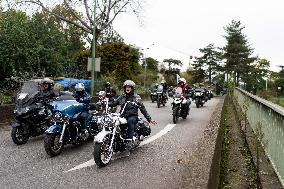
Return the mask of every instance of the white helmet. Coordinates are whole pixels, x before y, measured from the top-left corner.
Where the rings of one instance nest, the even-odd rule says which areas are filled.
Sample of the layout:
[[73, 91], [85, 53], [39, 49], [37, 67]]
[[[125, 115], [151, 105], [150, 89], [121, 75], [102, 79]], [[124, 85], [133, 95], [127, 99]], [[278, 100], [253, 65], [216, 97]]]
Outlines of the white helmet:
[[75, 86], [75, 90], [78, 91], [84, 91], [85, 89], [85, 87], [83, 83], [77, 83]]
[[126, 80], [123, 85], [124, 89], [126, 86], [129, 86], [133, 88], [134, 90], [135, 88], [135, 83], [131, 80]]
[[178, 83], [184, 82], [182, 83], [186, 84], [186, 79], [184, 78], [179, 78]]

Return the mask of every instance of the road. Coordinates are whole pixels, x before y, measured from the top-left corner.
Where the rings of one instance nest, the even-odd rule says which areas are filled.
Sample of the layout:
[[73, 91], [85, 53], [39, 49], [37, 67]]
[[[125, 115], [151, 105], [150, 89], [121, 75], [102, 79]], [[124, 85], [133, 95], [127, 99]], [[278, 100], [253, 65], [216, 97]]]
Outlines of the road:
[[196, 109], [194, 102], [191, 106], [190, 114], [186, 120], [179, 119], [178, 124], [172, 124], [171, 107], [169, 101], [165, 107], [157, 108], [156, 104], [148, 102], [144, 103], [152, 118], [158, 122], [157, 126], [152, 126], [152, 132], [151, 136], [155, 136], [152, 140], [148, 139], [148, 143], [137, 149], [128, 156], [113, 160], [107, 167], [99, 169], [92, 162], [93, 145], [91, 141], [81, 146], [65, 146], [65, 150], [59, 156], [51, 158], [47, 155], [43, 147], [43, 136], [30, 139], [27, 144], [18, 146], [13, 143], [10, 137], [10, 129], [0, 130], [0, 188], [59, 188], [63, 189], [76, 188], [113, 188], [117, 189], [122, 188], [153, 188], [157, 189], [162, 188], [180, 188], [182, 183], [182, 177], [185, 171], [184, 164], [180, 163], [180, 159], [187, 159], [195, 148], [215, 108], [219, 101], [219, 98], [213, 98], [204, 105], [206, 106]]

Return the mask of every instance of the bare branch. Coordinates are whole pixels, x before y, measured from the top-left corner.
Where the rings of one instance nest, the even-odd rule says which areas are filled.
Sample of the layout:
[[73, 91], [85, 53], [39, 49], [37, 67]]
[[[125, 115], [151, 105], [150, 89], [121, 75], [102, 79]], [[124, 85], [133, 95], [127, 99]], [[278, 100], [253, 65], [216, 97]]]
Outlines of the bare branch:
[[111, 25], [112, 23], [119, 13], [123, 12], [123, 10], [130, 2], [130, 0], [128, 0], [114, 15], [112, 19], [111, 17], [111, 20], [101, 27], [101, 30], [103, 30]]
[[74, 15], [77, 20], [81, 22], [81, 24], [90, 30], [92, 30], [92, 27], [90, 26], [79, 17], [72, 7], [70, 7], [70, 6], [66, 0], [64, 0], [64, 3], [71, 13]]
[[94, 25], [94, 21], [91, 16], [90, 14], [88, 5], [87, 0], [84, 0], [84, 4], [87, 16], [91, 24]]
[[59, 19], [60, 19], [70, 24], [72, 24], [76, 26], [86, 32], [91, 34], [92, 33], [92, 29], [88, 28], [90, 27], [85, 27], [73, 21], [66, 18], [55, 13], [51, 11], [46, 7], [45, 7], [41, 1], [35, 0], [26, 0], [22, 1], [19, 1], [19, 3], [32, 3], [38, 5], [45, 11]]

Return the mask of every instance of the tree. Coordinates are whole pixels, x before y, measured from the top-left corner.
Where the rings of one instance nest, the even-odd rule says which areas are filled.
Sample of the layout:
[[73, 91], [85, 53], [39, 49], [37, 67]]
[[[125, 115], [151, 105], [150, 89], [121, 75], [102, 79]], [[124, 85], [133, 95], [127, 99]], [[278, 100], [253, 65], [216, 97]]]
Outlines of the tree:
[[168, 66], [168, 70], [171, 71], [173, 69], [172, 66], [179, 66], [177, 67], [182, 66], [182, 62], [180, 60], [169, 58], [171, 59], [165, 59], [163, 60], [163, 64], [167, 64]]
[[[21, 77], [28, 79], [32, 77], [53, 76], [61, 76], [64, 65], [61, 63], [68, 61], [68, 48], [74, 45], [78, 45], [78, 43], [69, 43], [64, 32], [60, 30], [55, 22], [53, 17], [48, 17], [43, 13], [37, 13], [32, 16], [28, 16], [24, 12], [13, 10], [10, 10], [0, 13], [0, 64], [1, 68], [0, 73], [0, 80], [14, 76]], [[72, 38], [73, 33], [67, 35]]]
[[142, 70], [140, 63], [139, 65], [140, 54], [138, 49], [134, 48], [133, 47], [122, 42], [114, 42], [112, 43], [104, 44], [98, 47], [97, 51], [99, 56], [101, 57], [101, 70], [100, 74], [104, 75], [105, 74], [112, 74], [118, 81], [123, 81], [127, 79], [130, 79], [136, 81], [134, 82], [138, 82], [137, 77], [141, 72]]
[[269, 70], [270, 63], [268, 60], [264, 59], [260, 59], [250, 66], [250, 70], [247, 70], [247, 72], [244, 76], [243, 79], [246, 84], [246, 90], [251, 91], [255, 94], [256, 94], [257, 90], [262, 89], [265, 87], [265, 78], [267, 78], [270, 71]]
[[220, 70], [220, 66], [219, 63], [221, 59], [221, 54], [214, 45], [215, 44], [209, 44], [209, 45], [202, 49], [199, 49], [199, 51], [203, 54], [200, 58], [199, 56], [195, 62], [194, 67], [197, 70], [193, 72], [195, 74], [196, 78], [198, 81], [203, 80], [205, 76], [207, 76], [209, 80], [209, 84], [211, 85], [212, 81], [212, 75], [216, 74], [217, 71]]
[[242, 26], [240, 21], [235, 21], [233, 20], [229, 25], [224, 28], [228, 35], [224, 36], [227, 41], [226, 45], [223, 49], [224, 52], [223, 57], [226, 61], [225, 69], [227, 73], [233, 74], [235, 80], [234, 80], [236, 85], [238, 85], [240, 80], [244, 75], [245, 77], [246, 72], [251, 69], [251, 65], [256, 59], [256, 57], [252, 57], [253, 51], [253, 50], [248, 42], [247, 38], [242, 32], [245, 27]]
[[[158, 73], [158, 63], [159, 63], [156, 59], [149, 57], [146, 58], [147, 68], [146, 66], [147, 70], [148, 71], [152, 71]], [[142, 66], [144, 69], [145, 67], [145, 61], [143, 61]]]
[[[64, 21], [68, 24], [73, 25], [81, 29], [90, 35], [93, 35], [93, 27], [96, 26], [96, 41], [105, 42], [110, 42], [110, 38], [116, 39], [120, 37], [113, 29], [113, 23], [117, 16], [125, 12], [129, 11], [134, 13], [138, 18], [140, 13], [142, 6], [141, 0], [96, 0], [96, 19], [94, 19], [93, 15], [93, 9], [94, 5], [91, 4], [92, 1], [84, 0], [63, 0], [63, 4], [68, 11], [72, 14], [75, 19], [73, 20], [67, 17], [61, 12], [56, 12], [52, 11], [53, 8], [61, 3], [61, 1], [55, 2], [55, 4], [49, 3], [43, 0], [14, 0], [18, 3], [30, 4], [31, 3], [40, 7], [44, 11], [48, 13], [56, 18]], [[89, 42], [92, 41], [88, 38]], [[105, 41], [104, 38], [108, 39]]]

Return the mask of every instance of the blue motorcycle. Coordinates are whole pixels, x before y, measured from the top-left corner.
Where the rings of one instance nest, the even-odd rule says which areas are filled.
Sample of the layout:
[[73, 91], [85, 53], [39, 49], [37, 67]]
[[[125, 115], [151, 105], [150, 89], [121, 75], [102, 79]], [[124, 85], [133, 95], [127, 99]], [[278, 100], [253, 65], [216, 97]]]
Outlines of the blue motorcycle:
[[97, 126], [96, 121], [97, 121], [95, 112], [93, 115], [89, 115], [89, 123], [87, 128], [83, 133], [82, 129], [82, 122], [80, 115], [84, 107], [84, 103], [77, 102], [71, 95], [68, 100], [60, 100], [52, 102], [53, 110], [53, 124], [45, 131], [44, 146], [45, 150], [49, 156], [53, 157], [58, 155], [63, 151], [64, 145], [69, 144], [74, 144], [72, 145], [80, 144], [86, 141], [91, 137], [95, 135], [100, 131]]

